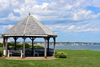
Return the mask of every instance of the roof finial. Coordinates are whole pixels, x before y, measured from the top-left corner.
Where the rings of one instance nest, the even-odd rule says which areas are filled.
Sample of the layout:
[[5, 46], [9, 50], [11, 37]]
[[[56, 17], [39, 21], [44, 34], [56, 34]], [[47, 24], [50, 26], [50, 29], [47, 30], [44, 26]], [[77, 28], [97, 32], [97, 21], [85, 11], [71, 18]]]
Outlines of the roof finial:
[[30, 13], [29, 14], [30, 16]]

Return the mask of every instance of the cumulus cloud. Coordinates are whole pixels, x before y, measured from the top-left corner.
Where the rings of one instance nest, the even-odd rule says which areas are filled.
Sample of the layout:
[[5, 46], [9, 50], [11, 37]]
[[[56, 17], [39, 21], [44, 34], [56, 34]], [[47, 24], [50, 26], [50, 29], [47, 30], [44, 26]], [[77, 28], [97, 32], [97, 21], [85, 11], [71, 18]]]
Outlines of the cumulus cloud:
[[[93, 11], [84, 9], [83, 6], [84, 5], [85, 7], [88, 6], [93, 6], [89, 3], [94, 3], [93, 2], [95, 1], [93, 0], [87, 0], [89, 1], [85, 0], [61, 0], [57, 1], [57, 0], [52, 1], [49, 3], [46, 1], [43, 3], [39, 5], [38, 2], [39, 1], [33, 0], [24, 0], [21, 4], [21, 1], [19, 0], [9, 0], [5, 1], [7, 0], [3, 0], [0, 2], [2, 9], [1, 9], [2, 11], [4, 7], [5, 8], [11, 7], [13, 9], [10, 9], [14, 12], [11, 12], [8, 14], [9, 19], [10, 18], [9, 14], [15, 12], [16, 13], [17, 11], [20, 15], [20, 19], [19, 20], [28, 15], [29, 11], [30, 12], [32, 16], [33, 15], [40, 17], [39, 19], [40, 21], [53, 20], [62, 20], [77, 21], [81, 21], [93, 18], [95, 18], [99, 17], [100, 14], [99, 13], [97, 14], [93, 14]], [[99, 0], [96, 0], [96, 4], [98, 1]], [[87, 5], [87, 2], [88, 3], [90, 4]], [[15, 16], [14, 18], [16, 18]]]
[[3, 29], [9, 29], [14, 25], [3, 25], [3, 27], [2, 25]]
[[66, 33], [72, 33], [85, 32], [94, 32], [92, 33], [100, 31], [100, 28], [94, 27], [96, 26], [91, 24], [79, 25], [80, 24], [76, 25], [70, 25], [62, 24], [64, 25], [57, 24], [55, 25], [45, 25], [50, 28], [49, 29], [53, 30], [55, 32], [66, 32], [64, 33], [68, 32]]
[[74, 25], [73, 25], [68, 28], [66, 29], [70, 29], [69, 30], [74, 28], [76, 26]]
[[19, 1], [15, 0], [11, 0], [11, 4], [14, 6], [18, 6], [19, 5]]
[[15, 25], [0, 25], [0, 33], [4, 33], [5, 32], [9, 29]]
[[[94, 11], [90, 10], [89, 10], [85, 7], [89, 6], [96, 7], [100, 7], [99, 2], [99, 0], [71, 0], [49, 0], [49, 2], [45, 0], [44, 1], [43, 3], [39, 4], [39, 1], [35, 0], [0, 0], [0, 11], [1, 15], [2, 15], [5, 17], [0, 17], [0, 19], [2, 22], [2, 23], [6, 21], [6, 20], [15, 21], [19, 21], [28, 15], [29, 11], [30, 12], [32, 16], [33, 16], [40, 21], [44, 21], [48, 24], [50, 24], [46, 26], [50, 27], [48, 28], [55, 30], [53, 31], [57, 31], [59, 28], [59, 31], [68, 32], [79, 32], [94, 31], [98, 31], [99, 29], [100, 28], [96, 28], [87, 23], [88, 24], [84, 24], [84, 23], [86, 21], [100, 17], [100, 13], [95, 13]], [[79, 26], [75, 24], [79, 23], [80, 22], [83, 23], [83, 25]], [[14, 14], [16, 14], [19, 13], [19, 15], [18, 16]], [[54, 25], [50, 25], [52, 23], [54, 23]], [[58, 23], [59, 20], [59, 25]], [[63, 24], [65, 23], [66, 25]], [[4, 16], [5, 14], [6, 16]]]
[[0, 0], [0, 8], [3, 9], [9, 7], [9, 1], [11, 0]]
[[[39, 19], [40, 21], [53, 20], [62, 20], [77, 21], [81, 21], [93, 18], [95, 18], [99, 17], [99, 13], [97, 14], [92, 14], [94, 13], [90, 10], [86, 10], [83, 8], [83, 4], [86, 6], [90, 6], [86, 4], [88, 3], [86, 2], [92, 2], [90, 3], [94, 2], [90, 0], [89, 1], [83, 0], [79, 1], [81, 0], [77, 1], [79, 0], [71, 0], [73, 1], [67, 0], [68, 1], [64, 0], [58, 0], [60, 1], [55, 0], [49, 3], [45, 2], [40, 5], [38, 5], [38, 1], [34, 0], [26, 0], [22, 3], [19, 2], [21, 1], [15, 0], [9, 0], [7, 5], [5, 0], [4, 3], [5, 3], [4, 5], [2, 1], [1, 4], [3, 4], [6, 8], [8, 4], [9, 7], [9, 4], [13, 4], [11, 5], [16, 6], [18, 7], [12, 7], [14, 12], [16, 12], [20, 13], [20, 15], [21, 19], [26, 16], [27, 16], [29, 12], [33, 15], [40, 17]], [[18, 6], [19, 4], [21, 6]]]

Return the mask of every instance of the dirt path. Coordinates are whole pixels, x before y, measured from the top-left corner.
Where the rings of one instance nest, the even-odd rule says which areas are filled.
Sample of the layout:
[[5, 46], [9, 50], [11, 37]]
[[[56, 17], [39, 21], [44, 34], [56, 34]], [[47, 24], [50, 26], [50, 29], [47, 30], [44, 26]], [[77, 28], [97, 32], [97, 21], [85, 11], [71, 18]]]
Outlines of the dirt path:
[[0, 59], [5, 59], [5, 57], [0, 57]]

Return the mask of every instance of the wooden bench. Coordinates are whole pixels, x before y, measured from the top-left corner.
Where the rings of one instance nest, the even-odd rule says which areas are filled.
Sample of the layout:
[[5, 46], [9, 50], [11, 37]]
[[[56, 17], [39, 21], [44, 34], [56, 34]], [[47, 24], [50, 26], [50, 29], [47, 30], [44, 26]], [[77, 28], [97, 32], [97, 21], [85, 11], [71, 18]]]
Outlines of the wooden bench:
[[8, 50], [8, 58], [11, 54], [12, 57], [12, 54], [20, 54], [22, 59], [23, 52], [22, 54], [22, 50]]
[[34, 49], [34, 54], [33, 55], [34, 57], [37, 53], [37, 56], [39, 56], [39, 53], [37, 51], [36, 53]]

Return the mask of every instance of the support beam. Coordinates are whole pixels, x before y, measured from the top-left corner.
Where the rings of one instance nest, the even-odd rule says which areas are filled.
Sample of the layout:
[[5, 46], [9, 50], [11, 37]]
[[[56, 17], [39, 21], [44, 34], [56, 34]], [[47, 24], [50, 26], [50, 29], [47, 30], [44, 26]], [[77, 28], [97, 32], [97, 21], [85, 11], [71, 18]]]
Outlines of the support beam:
[[6, 56], [5, 51], [5, 37], [3, 37], [3, 55]]
[[36, 37], [30, 37], [30, 38], [32, 41], [32, 56], [34, 52], [34, 46], [33, 48], [34, 44], [34, 41]]
[[32, 38], [32, 54], [33, 56], [34, 46], [33, 48], [34, 44], [33, 41], [34, 41]]
[[25, 57], [25, 36], [23, 39], [23, 57]]
[[3, 37], [3, 50], [5, 47], [5, 37]]
[[55, 58], [55, 37], [53, 37], [54, 43], [54, 54], [53, 54]]
[[16, 36], [14, 40], [15, 40], [15, 51], [16, 49]]
[[7, 41], [8, 43], [8, 37], [6, 37], [6, 57], [8, 53], [8, 46]]
[[46, 48], [47, 42], [47, 38], [43, 38], [45, 39], [45, 48], [44, 53], [44, 57], [47, 58], [47, 52]]
[[19, 38], [17, 37], [13, 37], [15, 41], [15, 51], [16, 49], [16, 40]]
[[49, 40], [50, 38], [48, 36], [47, 41], [48, 42], [47, 49], [47, 55], [49, 55]]

